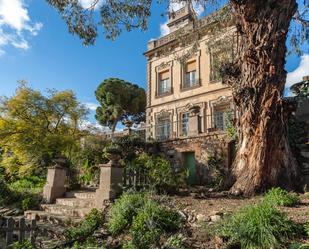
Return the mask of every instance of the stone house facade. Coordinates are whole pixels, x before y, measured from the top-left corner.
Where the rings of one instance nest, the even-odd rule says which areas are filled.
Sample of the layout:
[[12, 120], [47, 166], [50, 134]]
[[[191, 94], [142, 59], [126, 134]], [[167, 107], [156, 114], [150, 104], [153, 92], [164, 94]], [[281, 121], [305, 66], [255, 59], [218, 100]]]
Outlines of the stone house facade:
[[[219, 54], [209, 52], [214, 50], [210, 50], [207, 44], [209, 38], [206, 34], [199, 39], [197, 48], [192, 51], [192, 46], [180, 44], [177, 38], [180, 34], [191, 34], [196, 21], [203, 28], [211, 23], [212, 15], [198, 21], [193, 9], [189, 4], [181, 9], [169, 15], [168, 27], [170, 28], [170, 34], [148, 43], [148, 49], [144, 54], [147, 59], [147, 97], [146, 120], [146, 137], [161, 142], [162, 146], [169, 157], [174, 161], [174, 165], [185, 166], [189, 172], [189, 182], [198, 184], [209, 180], [209, 170], [207, 164], [210, 154], [214, 154], [214, 148], [219, 151], [226, 167], [231, 163], [231, 156], [229, 156], [230, 140], [225, 131], [227, 127], [227, 120], [235, 117], [230, 86], [222, 83], [215, 67]], [[232, 33], [235, 27], [231, 26], [225, 29], [227, 33]]]

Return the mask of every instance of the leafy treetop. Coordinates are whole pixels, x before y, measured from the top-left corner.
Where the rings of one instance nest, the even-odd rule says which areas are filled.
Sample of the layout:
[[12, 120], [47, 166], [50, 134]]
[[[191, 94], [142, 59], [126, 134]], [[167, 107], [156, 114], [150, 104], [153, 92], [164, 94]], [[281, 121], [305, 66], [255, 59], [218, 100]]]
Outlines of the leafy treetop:
[[136, 85], [117, 78], [110, 78], [103, 81], [98, 87], [95, 93], [97, 99], [100, 104], [96, 111], [96, 118], [100, 124], [105, 126], [109, 126], [112, 130], [114, 132], [117, 124], [120, 120], [124, 125], [126, 122], [139, 123], [145, 120], [145, 116], [146, 98], [145, 90]]

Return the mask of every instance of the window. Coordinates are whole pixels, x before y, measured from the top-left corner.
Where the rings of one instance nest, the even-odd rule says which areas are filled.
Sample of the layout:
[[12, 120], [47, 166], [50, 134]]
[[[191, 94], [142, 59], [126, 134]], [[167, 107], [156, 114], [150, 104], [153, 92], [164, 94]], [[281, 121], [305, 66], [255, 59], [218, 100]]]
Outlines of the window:
[[159, 80], [158, 95], [166, 94], [167, 93], [171, 92], [171, 88], [170, 75], [169, 71], [167, 71], [159, 73]]
[[225, 130], [225, 122], [224, 117], [225, 119], [225, 113], [223, 112], [215, 112], [214, 117], [214, 125], [216, 129], [224, 131], [222, 130]]
[[194, 86], [198, 84], [196, 69], [196, 61], [192, 61], [188, 63], [187, 62], [185, 76], [183, 86], [183, 88], [189, 88]]
[[156, 136], [157, 140], [165, 140], [170, 138], [171, 134], [171, 122], [169, 116], [168, 114], [168, 116], [164, 116], [157, 119], [156, 132]]
[[189, 124], [189, 113], [183, 113], [181, 116], [181, 127], [182, 135], [186, 135], [185, 136], [188, 134]]

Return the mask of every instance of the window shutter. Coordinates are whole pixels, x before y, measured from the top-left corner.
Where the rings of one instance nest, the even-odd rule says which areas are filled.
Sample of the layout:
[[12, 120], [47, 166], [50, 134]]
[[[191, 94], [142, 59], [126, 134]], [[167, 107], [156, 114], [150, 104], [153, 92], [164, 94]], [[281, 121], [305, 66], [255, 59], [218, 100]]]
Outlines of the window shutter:
[[197, 71], [196, 70], [196, 61], [190, 61], [192, 62], [188, 62], [187, 65], [187, 72]]
[[168, 69], [167, 71], [166, 71], [159, 73], [160, 80], [170, 79], [168, 78], [170, 78], [170, 74]]

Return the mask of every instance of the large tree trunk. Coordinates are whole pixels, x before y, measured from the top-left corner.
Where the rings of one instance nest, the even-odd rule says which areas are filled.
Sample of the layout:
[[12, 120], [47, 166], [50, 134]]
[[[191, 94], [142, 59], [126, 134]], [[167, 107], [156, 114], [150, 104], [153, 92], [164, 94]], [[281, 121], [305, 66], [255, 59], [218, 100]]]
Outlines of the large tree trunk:
[[285, 117], [283, 110], [283, 96], [286, 77], [286, 72], [284, 68], [286, 51], [286, 39], [291, 19], [297, 8], [296, 0], [230, 0], [236, 13], [237, 26], [242, 38], [242, 49], [238, 66], [238, 77], [234, 73], [233, 95], [239, 114], [239, 147], [232, 170], [234, 178], [234, 183], [231, 189], [232, 192], [241, 192], [246, 195], [251, 195], [263, 191], [272, 186], [279, 186], [291, 189], [295, 187], [297, 176], [297, 164], [292, 155], [287, 136], [287, 129]]

